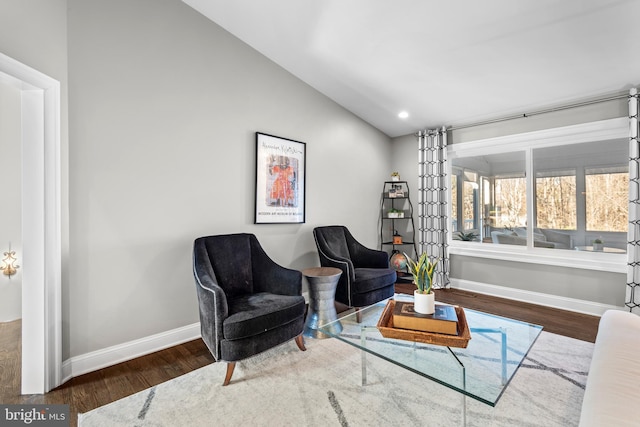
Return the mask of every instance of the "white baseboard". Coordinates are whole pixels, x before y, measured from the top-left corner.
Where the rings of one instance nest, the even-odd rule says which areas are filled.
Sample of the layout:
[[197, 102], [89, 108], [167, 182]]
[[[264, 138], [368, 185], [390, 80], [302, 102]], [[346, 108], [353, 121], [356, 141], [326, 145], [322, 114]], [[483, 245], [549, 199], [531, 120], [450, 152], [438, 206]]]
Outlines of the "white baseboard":
[[167, 348], [200, 338], [200, 323], [196, 323], [150, 336], [85, 354], [73, 357], [64, 361], [62, 365], [62, 382], [65, 382], [74, 377], [81, 375], [155, 352]]
[[[195, 323], [186, 326], [129, 342], [77, 356], [71, 358], [64, 361], [62, 365], [62, 381], [63, 383], [74, 377], [94, 371], [139, 357], [164, 349], [190, 341], [201, 337], [200, 328], [200, 323]], [[305, 302], [309, 300], [308, 292], [304, 292]]]
[[535, 304], [597, 316], [601, 316], [606, 310], [613, 309], [620, 310], [624, 308], [615, 306], [558, 296], [511, 288], [466, 280], [451, 278], [451, 288], [459, 289], [504, 298]]

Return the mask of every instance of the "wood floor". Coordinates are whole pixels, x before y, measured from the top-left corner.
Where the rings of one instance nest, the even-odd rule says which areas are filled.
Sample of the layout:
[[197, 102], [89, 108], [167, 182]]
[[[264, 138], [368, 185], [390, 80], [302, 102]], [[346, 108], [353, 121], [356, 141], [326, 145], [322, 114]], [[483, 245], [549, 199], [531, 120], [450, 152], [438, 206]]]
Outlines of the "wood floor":
[[[202, 340], [196, 340], [91, 373], [74, 378], [46, 395], [20, 395], [21, 365], [21, 321], [0, 323], [0, 403], [7, 404], [21, 403], [44, 404], [66, 403], [70, 405], [71, 426], [77, 426], [77, 415], [174, 378], [214, 362]], [[599, 317], [585, 315], [457, 290], [437, 290], [437, 300], [544, 326], [545, 331], [593, 342], [595, 339]], [[403, 293], [412, 293], [414, 288], [411, 284], [406, 285], [398, 284], [396, 290]]]

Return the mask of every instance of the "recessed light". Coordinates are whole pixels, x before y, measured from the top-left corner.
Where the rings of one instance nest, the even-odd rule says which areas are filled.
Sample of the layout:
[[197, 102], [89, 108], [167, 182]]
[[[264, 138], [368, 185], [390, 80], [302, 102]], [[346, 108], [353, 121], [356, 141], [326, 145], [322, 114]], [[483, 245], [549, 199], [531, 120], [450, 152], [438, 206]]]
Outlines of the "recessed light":
[[405, 111], [401, 111], [398, 115], [399, 118], [404, 119], [408, 118], [409, 117], [409, 113]]

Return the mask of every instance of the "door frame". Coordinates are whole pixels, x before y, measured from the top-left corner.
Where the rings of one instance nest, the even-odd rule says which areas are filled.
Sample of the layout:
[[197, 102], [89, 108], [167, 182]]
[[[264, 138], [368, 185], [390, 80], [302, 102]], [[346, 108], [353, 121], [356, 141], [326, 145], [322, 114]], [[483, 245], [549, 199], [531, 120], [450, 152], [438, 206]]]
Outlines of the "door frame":
[[60, 123], [60, 82], [20, 62], [0, 53], [0, 79], [16, 87], [21, 91], [22, 169], [22, 341], [22, 394], [38, 394], [45, 393], [60, 385], [62, 368], [61, 335], [61, 273], [62, 267], [61, 220]]

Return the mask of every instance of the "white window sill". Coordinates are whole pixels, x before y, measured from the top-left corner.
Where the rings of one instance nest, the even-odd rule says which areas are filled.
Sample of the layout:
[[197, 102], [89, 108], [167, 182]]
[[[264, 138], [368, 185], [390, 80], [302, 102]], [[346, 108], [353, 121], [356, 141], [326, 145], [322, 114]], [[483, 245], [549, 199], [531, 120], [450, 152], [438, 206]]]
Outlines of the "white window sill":
[[617, 254], [561, 249], [533, 248], [511, 245], [502, 245], [490, 243], [481, 243], [449, 241], [449, 254], [494, 259], [506, 261], [529, 263], [563, 267], [622, 273], [627, 273], [627, 254]]

